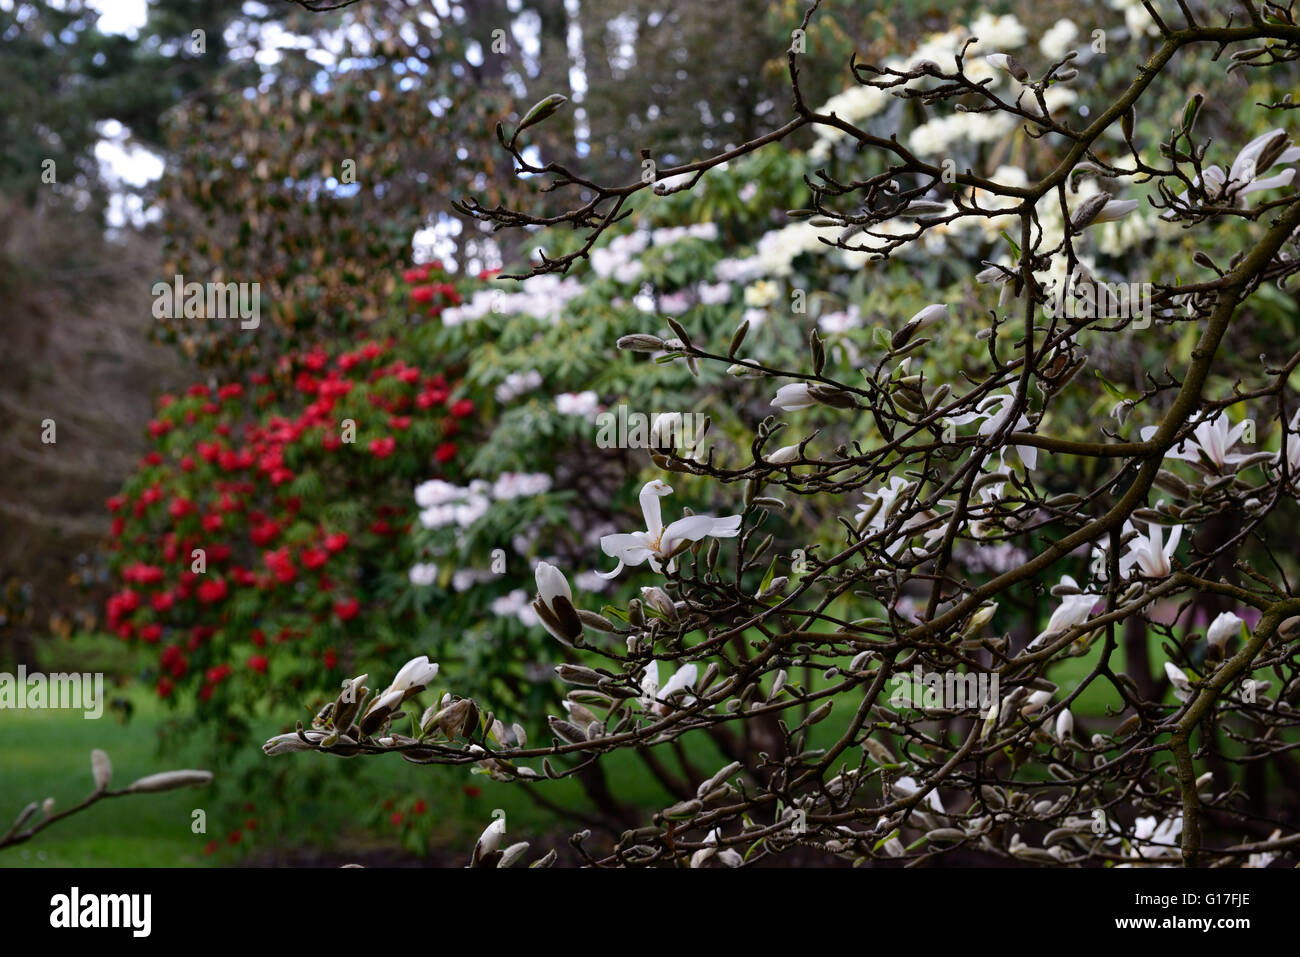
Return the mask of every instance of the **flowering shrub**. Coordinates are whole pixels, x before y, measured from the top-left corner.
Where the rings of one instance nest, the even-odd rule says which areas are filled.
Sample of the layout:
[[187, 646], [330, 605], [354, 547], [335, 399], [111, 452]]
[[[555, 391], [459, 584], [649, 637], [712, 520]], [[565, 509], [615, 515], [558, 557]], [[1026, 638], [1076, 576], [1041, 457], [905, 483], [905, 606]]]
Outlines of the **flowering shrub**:
[[[121, 637], [157, 647], [155, 686], [161, 698], [194, 697], [200, 722], [212, 721], [230, 735], [259, 703], [293, 697], [305, 675], [344, 667], [359, 654], [382, 657], [413, 627], [414, 608], [394, 601], [414, 560], [410, 536], [410, 489], [418, 478], [434, 473], [450, 479], [460, 476], [463, 438], [475, 424], [476, 403], [456, 377], [455, 363], [434, 367], [391, 338], [363, 340], [332, 354], [319, 347], [281, 357], [270, 374], [252, 374], [246, 382], [194, 385], [182, 396], [163, 395], [148, 430], [155, 444], [118, 496], [111, 499], [116, 572], [122, 584], [107, 602], [107, 625]], [[460, 293], [437, 266], [407, 272], [409, 303], [434, 315], [460, 301]]]
[[[582, 292], [563, 273], [587, 257], [614, 282], [651, 285], [642, 325], [605, 340], [623, 355], [593, 363], [592, 375], [699, 384], [706, 403], [734, 410], [727, 424], [693, 443], [653, 442], [649, 460], [664, 474], [639, 487], [640, 518], [613, 515], [592, 541], [567, 526], [552, 531], [584, 559], [536, 562], [532, 613], [554, 640], [555, 677], [571, 689], [540, 743], [467, 688], [473, 677], [414, 658], [378, 693], [353, 677], [310, 724], [267, 741], [268, 755], [311, 749], [343, 756], [397, 753], [410, 762], [460, 765], [525, 786], [591, 774], [610, 753], [632, 750], [649, 760], [673, 802], [603, 846], [584, 831], [572, 843], [586, 864], [743, 864], [805, 844], [855, 862], [918, 861], [959, 851], [1030, 863], [1265, 865], [1296, 850], [1275, 823], [1287, 811], [1250, 770], [1264, 762], [1286, 762], [1299, 739], [1300, 605], [1288, 523], [1298, 499], [1294, 347], [1271, 337], [1266, 319], [1300, 266], [1300, 197], [1290, 188], [1299, 151], [1284, 128], [1255, 134], [1265, 115], [1288, 116], [1277, 90], [1241, 106], [1247, 131], [1230, 149], [1197, 123], [1214, 98], [1197, 92], [1169, 117], [1156, 111], [1200, 47], [1229, 46], [1232, 72], [1300, 60], [1300, 25], [1286, 8], [1213, 28], [1126, 3], [1108, 57], [1080, 58], [1066, 29], [1013, 56], [1028, 34], [1003, 17], [937, 37], [922, 57], [855, 66], [857, 118], [805, 102], [792, 45], [793, 117], [742, 147], [625, 184], [598, 185], [559, 164], [539, 165], [500, 137], [519, 170], [584, 193], [560, 219], [583, 234], [538, 258], [520, 296], [543, 290], [579, 310]], [[806, 130], [845, 171], [808, 176], [791, 224], [725, 264], [704, 254], [658, 264], [649, 244], [619, 232], [633, 195], [689, 189], [713, 170]], [[858, 269], [922, 260], [936, 248], [961, 253], [941, 270], [968, 273], [910, 306], [894, 301], [876, 322], [772, 309], [805, 257], [820, 251]], [[639, 596], [593, 608], [568, 581], [598, 564], [606, 575], [646, 568]], [[955, 131], [1033, 155], [1025, 169], [944, 162]], [[919, 145], [872, 130], [886, 96], [925, 118]], [[512, 865], [528, 852], [495, 820], [476, 844], [472, 863]], [[438, 485], [423, 492], [435, 526], [448, 506], [486, 514], [497, 502]], [[500, 226], [543, 226], [557, 219], [465, 201], [460, 210]], [[496, 354], [480, 377], [523, 375], [507, 392], [537, 388], [521, 352]], [[739, 327], [714, 323], [708, 310], [734, 298], [717, 283], [748, 283]], [[708, 515], [666, 508], [667, 478], [716, 510]], [[1059, 112], [1103, 78], [1124, 78], [1077, 115]], [[1154, 357], [1117, 385], [1091, 363], [1110, 369], [1127, 354]], [[597, 338], [628, 319], [615, 309], [576, 331]], [[1263, 361], [1243, 366], [1229, 336], [1252, 342]], [[654, 296], [662, 278], [693, 285], [690, 296]], [[456, 317], [491, 322], [491, 306], [470, 301]], [[581, 349], [554, 362], [557, 371], [585, 361]], [[723, 755], [699, 766], [695, 741]], [[1151, 668], [1149, 635], [1159, 639], [1163, 660]], [[569, 395], [564, 407], [588, 409], [592, 400]]]

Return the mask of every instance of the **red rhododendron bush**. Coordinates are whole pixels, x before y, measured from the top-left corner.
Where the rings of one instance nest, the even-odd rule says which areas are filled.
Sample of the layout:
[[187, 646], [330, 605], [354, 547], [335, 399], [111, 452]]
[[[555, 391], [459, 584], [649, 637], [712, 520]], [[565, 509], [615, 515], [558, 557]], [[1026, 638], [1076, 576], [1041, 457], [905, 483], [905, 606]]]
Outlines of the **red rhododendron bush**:
[[[307, 675], [350, 668], [357, 659], [395, 656], [393, 633], [413, 630], [414, 608], [399, 611], [392, 600], [413, 561], [410, 531], [412, 485], [433, 475], [453, 480], [459, 476], [460, 444], [477, 408], [450, 367], [428, 363], [392, 337], [364, 339], [332, 352], [321, 346], [280, 356], [267, 372], [251, 373], [242, 381], [194, 384], [181, 395], [162, 395], [148, 429], [154, 445], [119, 494], [111, 500], [114, 567], [121, 584], [106, 604], [107, 625], [123, 640], [149, 645], [157, 655], [153, 680], [159, 697], [185, 700], [197, 723], [220, 727], [230, 741], [256, 708], [296, 697]], [[410, 304], [435, 316], [461, 296], [439, 267], [407, 271]]]

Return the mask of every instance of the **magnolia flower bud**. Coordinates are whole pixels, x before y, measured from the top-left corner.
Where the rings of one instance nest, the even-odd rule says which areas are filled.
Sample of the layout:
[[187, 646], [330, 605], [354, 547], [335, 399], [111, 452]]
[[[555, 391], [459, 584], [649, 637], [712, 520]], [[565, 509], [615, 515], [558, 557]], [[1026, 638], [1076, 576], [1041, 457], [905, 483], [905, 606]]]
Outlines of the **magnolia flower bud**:
[[453, 740], [462, 733], [466, 725], [473, 703], [471, 699], [464, 698], [456, 701], [436, 712], [421, 729], [427, 733], [435, 727], [449, 740]]
[[809, 408], [816, 404], [816, 400], [811, 396], [808, 386], [804, 383], [791, 383], [779, 388], [775, 396], [771, 401], [771, 406], [782, 411], [792, 411]]
[[504, 817], [498, 817], [483, 831], [476, 844], [476, 856], [481, 857], [491, 853], [497, 849], [506, 830]]
[[551, 715], [548, 719], [548, 724], [553, 733], [564, 742], [571, 744], [580, 744], [588, 741], [587, 736], [581, 728], [569, 722]]
[[985, 60], [992, 66], [1009, 74], [1018, 81], [1023, 83], [1028, 81], [1029, 77], [1028, 71], [1011, 55], [1000, 53], [986, 55]]
[[642, 601], [669, 619], [675, 621], [678, 617], [676, 606], [671, 597], [659, 586], [641, 587]]
[[891, 347], [896, 350], [902, 348], [918, 332], [940, 321], [948, 318], [949, 308], [947, 304], [932, 304], [919, 312], [894, 334], [891, 340]]
[[664, 340], [656, 336], [645, 334], [630, 334], [619, 338], [616, 343], [617, 347], [621, 350], [639, 352], [658, 352], [665, 348]]
[[1091, 225], [1101, 211], [1112, 198], [1111, 193], [1101, 192], [1091, 196], [1078, 206], [1071, 217], [1071, 225], [1074, 229], [1079, 230]]
[[401, 703], [405, 695], [405, 689], [397, 689], [386, 692], [375, 699], [366, 709], [360, 721], [360, 729], [363, 734], [369, 735], [380, 729]]
[[147, 793], [167, 791], [184, 787], [203, 786], [212, 783], [213, 775], [209, 770], [175, 770], [151, 775], [139, 779], [128, 786], [127, 791], [131, 793]]
[[592, 668], [565, 663], [555, 667], [555, 671], [560, 680], [568, 684], [576, 684], [590, 686], [597, 686], [604, 677]]
[[503, 851], [500, 859], [497, 864], [498, 869], [511, 867], [520, 860], [527, 851], [530, 846], [528, 842], [519, 842], [510, 846]]
[[1175, 696], [1184, 701], [1191, 695], [1192, 689], [1189, 679], [1184, 672], [1171, 662], [1165, 661], [1164, 668], [1166, 675], [1175, 689]]
[[1217, 616], [1210, 625], [1207, 632], [1207, 641], [1210, 647], [1222, 651], [1228, 639], [1240, 632], [1243, 621], [1240, 617], [1231, 612], [1224, 612]]
[[96, 791], [103, 791], [110, 785], [112, 774], [112, 766], [108, 755], [102, 749], [93, 749], [91, 755], [92, 773]]
[[797, 461], [800, 457], [800, 449], [798, 444], [793, 444], [779, 448], [765, 456], [767, 461], [771, 464], [782, 465]]
[[583, 623], [574, 607], [571, 589], [563, 573], [556, 567], [544, 561], [538, 563], [535, 570], [535, 579], [538, 590], [538, 596], [531, 605], [547, 631], [560, 642], [570, 647], [583, 636]]
[[548, 118], [556, 112], [569, 98], [557, 93], [552, 93], [533, 105], [525, 115], [513, 135], [511, 140], [512, 144], [520, 133], [526, 129]]
[[1020, 710], [1022, 715], [1026, 715], [1034, 713], [1040, 710], [1051, 701], [1052, 693], [1048, 691], [1038, 690], [1029, 695]]
[[315, 745], [325, 738], [325, 733], [318, 731], [306, 731], [303, 736], [307, 738], [306, 742], [295, 732], [288, 733], [272, 737], [262, 746], [262, 750], [269, 756], [314, 749]]
[[562, 702], [562, 705], [577, 726], [585, 727], [598, 720], [597, 716], [591, 711], [583, 705], [574, 701], [567, 700]]
[[408, 661], [398, 672], [383, 697], [398, 691], [403, 692], [402, 700], [415, 694], [429, 685], [438, 673], [439, 664], [430, 662], [427, 656], [419, 656]]

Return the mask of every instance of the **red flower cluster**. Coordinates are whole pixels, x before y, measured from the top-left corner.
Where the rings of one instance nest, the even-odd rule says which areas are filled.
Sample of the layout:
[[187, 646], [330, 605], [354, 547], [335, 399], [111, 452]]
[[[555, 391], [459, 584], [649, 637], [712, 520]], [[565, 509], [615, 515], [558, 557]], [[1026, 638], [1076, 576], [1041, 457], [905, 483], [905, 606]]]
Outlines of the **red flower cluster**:
[[[229, 684], [249, 684], [249, 700], [264, 689], [255, 683], [269, 671], [271, 648], [295, 638], [332, 670], [338, 664], [335, 643], [360, 639], [370, 631], [353, 623], [364, 614], [383, 613], [384, 602], [373, 601], [384, 571], [403, 576], [412, 559], [401, 554], [401, 533], [410, 525], [412, 484], [453, 466], [458, 454], [453, 439], [476, 408], [471, 398], [452, 398], [459, 386], [442, 373], [426, 369], [396, 341], [375, 339], [332, 355], [319, 346], [280, 358], [272, 372], [216, 387], [196, 383], [181, 396], [163, 395], [148, 430], [155, 444], [123, 491], [108, 500], [120, 587], [106, 602], [107, 626], [123, 639], [159, 646], [157, 692], [164, 699], [184, 685], [208, 702]], [[406, 272], [412, 298], [444, 307], [462, 298], [437, 263]]]
[[429, 306], [428, 315], [436, 317], [446, 308], [462, 304], [463, 300], [457, 288], [450, 282], [436, 280], [443, 271], [442, 263], [436, 261], [425, 265], [406, 270], [403, 274], [404, 281], [410, 286], [409, 293], [411, 301], [417, 305]]

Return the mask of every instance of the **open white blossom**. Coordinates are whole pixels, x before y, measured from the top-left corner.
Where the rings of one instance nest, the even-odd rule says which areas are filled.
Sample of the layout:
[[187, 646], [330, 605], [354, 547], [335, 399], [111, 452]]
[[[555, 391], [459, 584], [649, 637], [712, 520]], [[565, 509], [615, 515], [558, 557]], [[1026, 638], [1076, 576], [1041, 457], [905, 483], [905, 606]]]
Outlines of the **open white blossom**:
[[[1231, 451], [1247, 428], [1247, 423], [1243, 421], [1232, 427], [1226, 415], [1220, 414], [1211, 421], [1198, 424], [1189, 438], [1185, 439], [1166, 453], [1166, 458], [1200, 463], [1207, 461], [1221, 471], [1247, 457], [1245, 453], [1235, 453]], [[1156, 432], [1158, 427], [1148, 426], [1141, 430], [1141, 438], [1147, 442]]]
[[688, 663], [677, 670], [669, 681], [661, 687], [659, 681], [659, 661], [651, 661], [642, 676], [641, 683], [642, 695], [640, 700], [644, 709], [664, 716], [671, 710], [668, 703], [681, 694], [680, 706], [687, 707], [695, 701], [694, 696], [686, 692], [693, 687], [698, 677], [698, 669], [696, 664]]
[[[1029, 648], [1037, 647], [1054, 637], [1087, 621], [1101, 596], [1095, 593], [1084, 591], [1079, 591], [1075, 594], [1065, 596], [1050, 617], [1046, 628], [1030, 643]], [[1061, 585], [1074, 589], [1079, 587], [1075, 579], [1069, 575], [1063, 575], [1060, 581]]]
[[1140, 534], [1129, 543], [1129, 551], [1121, 561], [1121, 573], [1125, 574], [1135, 563], [1144, 575], [1151, 578], [1164, 578], [1171, 574], [1172, 569], [1171, 560], [1180, 541], [1183, 528], [1181, 525], [1172, 527], [1168, 542], [1164, 542], [1164, 531], [1162, 526], [1153, 523], [1148, 526], [1147, 534]]
[[642, 487], [639, 499], [646, 524], [646, 531], [605, 535], [599, 541], [605, 554], [618, 560], [618, 565], [609, 573], [601, 573], [604, 578], [614, 578], [628, 565], [638, 565], [649, 560], [651, 568], [658, 572], [679, 552], [693, 543], [707, 537], [728, 538], [738, 536], [742, 516], [736, 515], [719, 518], [707, 515], [693, 515], [682, 518], [665, 527], [662, 521], [660, 498], [672, 493], [673, 489], [660, 480], [652, 480]]
[[[1004, 425], [1014, 406], [1014, 396], [1009, 393], [997, 393], [986, 397], [978, 403], [976, 410], [951, 417], [949, 421], [955, 425], [961, 425], [976, 421], [982, 422], [977, 432], [982, 436], [991, 437], [998, 433]], [[1021, 461], [1028, 470], [1034, 470], [1037, 462], [1037, 448], [1032, 446], [1015, 446], [1016, 451]], [[1030, 424], [1026, 416], [1022, 414], [1016, 420], [1012, 431], [1028, 431]], [[1005, 449], [999, 449], [1000, 458], [1004, 455]]]

